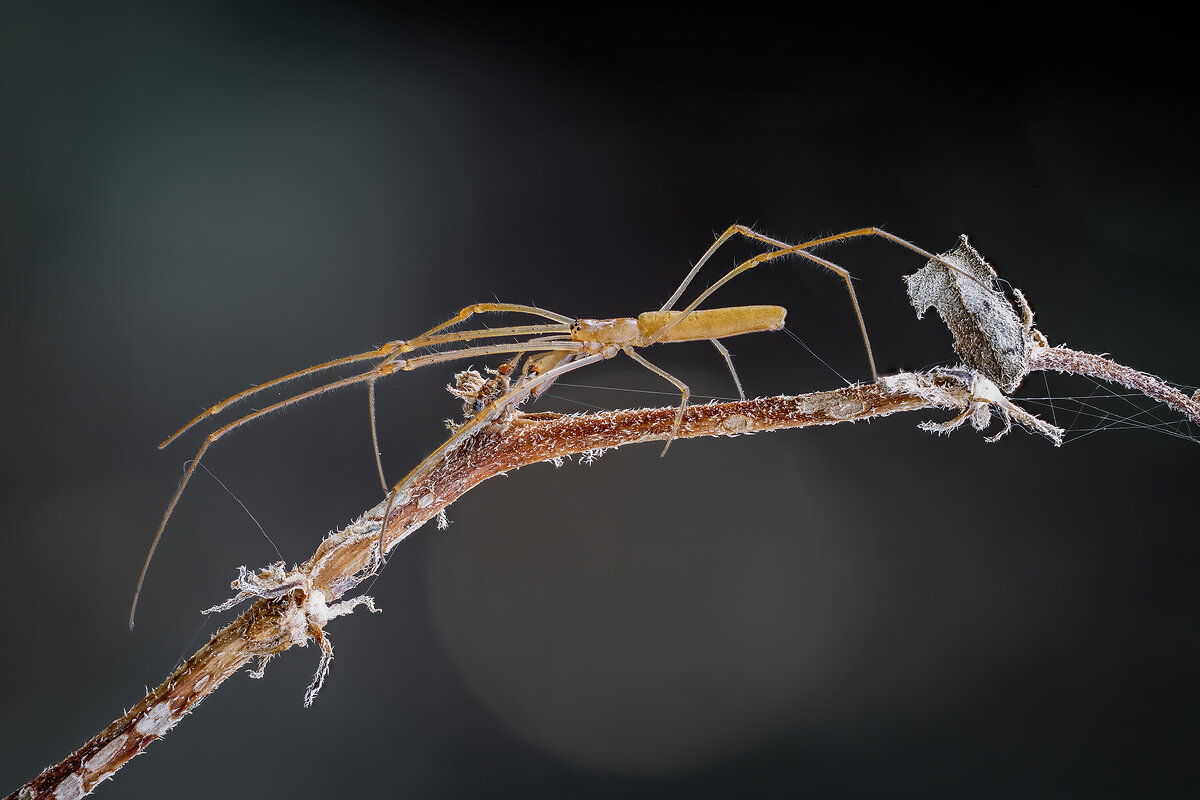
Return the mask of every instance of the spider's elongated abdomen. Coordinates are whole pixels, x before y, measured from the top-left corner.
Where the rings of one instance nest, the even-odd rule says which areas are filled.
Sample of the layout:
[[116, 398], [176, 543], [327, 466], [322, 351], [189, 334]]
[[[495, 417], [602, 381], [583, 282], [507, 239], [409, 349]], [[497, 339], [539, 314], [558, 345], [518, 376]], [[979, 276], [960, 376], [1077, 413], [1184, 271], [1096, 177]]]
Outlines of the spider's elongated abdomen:
[[658, 341], [671, 342], [718, 339], [748, 333], [779, 330], [783, 328], [786, 311], [783, 307], [771, 305], [744, 306], [696, 310], [685, 315], [681, 310], [645, 312], [638, 317], [637, 323], [644, 341], [651, 339], [659, 330], [675, 323]]

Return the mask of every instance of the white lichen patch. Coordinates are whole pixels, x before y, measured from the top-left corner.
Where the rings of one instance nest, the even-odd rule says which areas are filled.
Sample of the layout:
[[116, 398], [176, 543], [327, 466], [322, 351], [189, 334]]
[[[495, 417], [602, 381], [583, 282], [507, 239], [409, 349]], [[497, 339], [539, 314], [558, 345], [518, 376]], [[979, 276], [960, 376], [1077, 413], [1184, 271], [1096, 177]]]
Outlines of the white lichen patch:
[[850, 419], [860, 415], [866, 410], [865, 404], [860, 400], [854, 398], [835, 396], [821, 404], [821, 409], [834, 419]]
[[194, 685], [194, 691], [199, 692], [203, 690], [205, 686], [209, 683], [211, 676], [207, 675], [203, 675]]
[[128, 735], [122, 733], [97, 751], [82, 763], [84, 768], [90, 772], [97, 773], [103, 772], [109, 763], [120, 751]]
[[418, 508], [423, 509], [427, 508], [436, 501], [436, 497], [432, 492], [428, 492], [419, 499], [417, 503]]
[[802, 415], [810, 415], [818, 408], [818, 404], [809, 397], [805, 396], [801, 396], [795, 400], [796, 412]]
[[745, 432], [750, 429], [753, 423], [749, 417], [739, 414], [733, 414], [721, 421], [721, 426], [722, 430], [730, 435], [734, 435]]
[[76, 800], [85, 796], [83, 780], [78, 774], [72, 773], [60, 781], [56, 786], [54, 790], [53, 795], [56, 800]]
[[136, 732], [143, 736], [155, 736], [160, 737], [170, 730], [178, 720], [172, 717], [169, 701], [162, 701], [151, 708], [137, 723], [135, 727]]
[[309, 620], [320, 627], [324, 627], [327, 623], [329, 619], [330, 610], [327, 604], [327, 598], [323, 591], [316, 589], [312, 589], [306, 597], [304, 610]]

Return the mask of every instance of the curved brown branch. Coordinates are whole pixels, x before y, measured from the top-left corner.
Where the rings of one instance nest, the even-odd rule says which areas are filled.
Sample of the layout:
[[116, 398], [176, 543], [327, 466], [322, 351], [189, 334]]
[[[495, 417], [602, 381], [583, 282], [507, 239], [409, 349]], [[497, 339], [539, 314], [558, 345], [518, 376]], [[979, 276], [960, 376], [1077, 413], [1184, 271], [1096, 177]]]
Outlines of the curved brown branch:
[[[529, 464], [669, 437], [678, 408], [609, 411], [586, 415], [516, 414], [509, 420], [459, 430], [441, 458], [429, 460], [402, 485], [389, 512], [386, 501], [365, 513], [358, 521], [324, 539], [310, 559], [289, 572], [280, 563], [254, 574], [243, 568], [234, 585], [240, 592], [220, 610], [248, 598], [259, 598], [132, 709], [60, 763], [48, 768], [5, 800], [44, 798], [74, 800], [87, 794], [170, 729], [235, 672], [257, 656], [259, 677], [268, 659], [288, 649], [315, 639], [322, 651], [318, 672], [304, 699], [307, 705], [319, 689], [332, 658], [332, 646], [324, 630], [327, 621], [372, 601], [362, 596], [335, 603], [375, 572], [382, 524], [386, 552], [483, 480]], [[987, 427], [991, 409], [999, 411], [1008, 427], [1013, 419], [1057, 441], [1062, 432], [1017, 407], [988, 379], [968, 369], [886, 376], [874, 384], [851, 386], [834, 391], [689, 407], [677, 437], [725, 436], [864, 420], [906, 411], [940, 408], [958, 412], [948, 423], [922, 426], [947, 432], [969, 419], [977, 429]], [[1200, 405], [1160, 380], [1098, 356], [1060, 348], [1033, 346], [1028, 356], [1028, 370], [1055, 370], [1110, 380], [1142, 392], [1200, 422]]]
[[[322, 647], [322, 666], [305, 702], [311, 701], [333, 653], [323, 626], [331, 618], [347, 612], [359, 598], [329, 606], [369, 577], [386, 503], [381, 503], [348, 527], [326, 538], [308, 561], [286, 574], [280, 564], [256, 574], [244, 572], [234, 584], [240, 598], [261, 597], [124, 715], [60, 763], [50, 767], [7, 798], [72, 800], [86, 795], [170, 729], [235, 672], [257, 657], [260, 671], [270, 657], [313, 639]], [[406, 493], [392, 507], [384, 534], [388, 550], [483, 480], [530, 464], [633, 443], [667, 439], [678, 408], [669, 408], [622, 410], [577, 416], [547, 414], [515, 415], [510, 422], [481, 427], [438, 461], [429, 464], [407, 482]], [[901, 412], [940, 407], [962, 412], [971, 405], [968, 388], [960, 378], [948, 375], [902, 374], [877, 384], [852, 386], [836, 391], [692, 407], [687, 410], [678, 437], [724, 436], [863, 420]]]

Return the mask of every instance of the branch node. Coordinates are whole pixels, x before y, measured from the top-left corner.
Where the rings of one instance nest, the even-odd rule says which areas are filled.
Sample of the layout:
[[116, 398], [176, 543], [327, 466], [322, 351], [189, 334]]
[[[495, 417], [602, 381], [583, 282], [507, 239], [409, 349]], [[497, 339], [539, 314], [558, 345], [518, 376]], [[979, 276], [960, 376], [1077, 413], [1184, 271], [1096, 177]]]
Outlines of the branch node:
[[284, 634], [267, 637], [256, 637], [254, 629], [249, 626], [245, 632], [246, 641], [259, 645], [257, 668], [247, 672], [252, 678], [261, 679], [272, 656], [294, 645], [307, 646], [308, 640], [315, 639], [322, 650], [317, 671], [305, 694], [304, 706], [309, 708], [322, 687], [333, 657], [332, 644], [323, 629], [330, 620], [350, 614], [360, 605], [366, 606], [373, 614], [378, 612], [372, 597], [363, 595], [329, 605], [326, 593], [312, 586], [309, 575], [302, 569], [286, 571], [283, 562], [276, 562], [254, 573], [242, 565], [231, 587], [238, 590], [236, 595], [223, 603], [204, 610], [205, 614], [226, 610], [247, 599], [255, 598], [279, 604], [282, 618], [276, 628]]

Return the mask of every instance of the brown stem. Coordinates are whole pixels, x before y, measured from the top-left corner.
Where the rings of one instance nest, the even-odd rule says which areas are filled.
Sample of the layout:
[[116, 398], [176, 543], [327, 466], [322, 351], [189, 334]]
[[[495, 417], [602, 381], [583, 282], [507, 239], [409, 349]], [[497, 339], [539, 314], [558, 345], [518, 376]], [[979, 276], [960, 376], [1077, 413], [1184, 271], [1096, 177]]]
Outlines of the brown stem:
[[1033, 349], [1028, 362], [1030, 370], [1054, 371], [1091, 377], [1111, 382], [1142, 393], [1189, 417], [1194, 422], [1200, 425], [1200, 403], [1175, 389], [1160, 378], [1128, 367], [1101, 356], [1059, 347], [1041, 347]]
[[[241, 598], [255, 596], [258, 600], [122, 717], [61, 762], [48, 768], [5, 800], [48, 798], [71, 800], [84, 796], [172, 727], [237, 670], [258, 656], [261, 668], [271, 656], [314, 639], [322, 648], [321, 666], [305, 702], [318, 690], [333, 651], [323, 626], [367, 599], [358, 597], [329, 607], [373, 574], [382, 524], [385, 552], [485, 479], [527, 465], [581, 453], [670, 438], [678, 408], [609, 411], [588, 415], [516, 414], [508, 422], [479, 425], [439, 457], [428, 461], [400, 487], [389, 512], [386, 500], [364, 514], [358, 521], [325, 539], [307, 562], [285, 574], [280, 564], [254, 575], [245, 571], [234, 584]], [[676, 436], [682, 438], [730, 435], [849, 422], [922, 409], [943, 408], [960, 412], [948, 427], [954, 427], [977, 409], [999, 404], [1002, 410], [1019, 410], [1004, 397], [974, 396], [975, 378], [966, 370], [935, 373], [903, 373], [841, 390], [690, 407]], [[1029, 356], [1029, 370], [1055, 370], [1114, 381], [1164, 403], [1200, 423], [1200, 404], [1155, 378], [1098, 356], [1060, 348], [1036, 347]], [[1049, 435], [1058, 430], [1038, 421], [1037, 429]]]
[[[122, 717], [61, 762], [49, 768], [7, 798], [71, 800], [86, 795], [170, 729], [222, 683], [256, 656], [261, 661], [314, 638], [331, 655], [323, 627], [330, 615], [324, 601], [340, 598], [368, 577], [386, 503], [381, 503], [353, 524], [324, 540], [310, 559], [291, 573], [272, 597], [258, 600]], [[393, 504], [384, 536], [389, 549], [476, 485], [490, 477], [537, 462], [640, 442], [666, 439], [671, 432], [677, 407], [621, 410], [578, 416], [546, 414], [517, 415], [508, 423], [482, 427], [439, 460], [432, 462], [406, 482], [407, 498]], [[678, 437], [734, 435], [789, 428], [834, 424], [935, 407], [963, 410], [969, 404], [967, 387], [953, 377], [905, 374], [903, 388], [887, 389], [881, 384], [851, 386], [836, 391], [689, 407]], [[244, 577], [234, 584], [244, 589], [255, 581]]]

